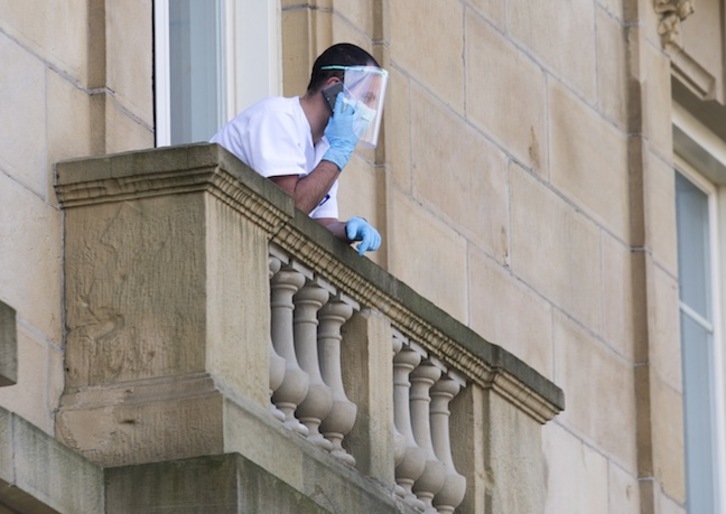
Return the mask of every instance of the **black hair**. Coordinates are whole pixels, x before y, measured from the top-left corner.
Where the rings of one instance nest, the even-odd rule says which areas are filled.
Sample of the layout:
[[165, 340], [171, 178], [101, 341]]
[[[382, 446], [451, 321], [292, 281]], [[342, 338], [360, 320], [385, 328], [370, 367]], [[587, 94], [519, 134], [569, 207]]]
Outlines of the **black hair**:
[[380, 67], [376, 60], [370, 53], [355, 45], [348, 43], [338, 43], [325, 50], [315, 61], [308, 86], [308, 92], [316, 92], [321, 89], [325, 82], [331, 77], [337, 77], [343, 80], [344, 70], [323, 70], [322, 68], [328, 66], [373, 66]]

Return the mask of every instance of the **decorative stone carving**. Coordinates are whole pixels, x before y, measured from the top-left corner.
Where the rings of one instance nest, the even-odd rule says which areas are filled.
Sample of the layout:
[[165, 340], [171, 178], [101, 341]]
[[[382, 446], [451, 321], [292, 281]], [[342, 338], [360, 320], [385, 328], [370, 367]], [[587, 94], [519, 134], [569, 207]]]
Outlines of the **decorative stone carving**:
[[680, 33], [680, 23], [694, 12], [694, 0], [655, 0], [655, 10], [660, 16], [658, 29], [658, 33], [661, 37], [661, 41], [663, 46], [673, 45], [682, 48]]

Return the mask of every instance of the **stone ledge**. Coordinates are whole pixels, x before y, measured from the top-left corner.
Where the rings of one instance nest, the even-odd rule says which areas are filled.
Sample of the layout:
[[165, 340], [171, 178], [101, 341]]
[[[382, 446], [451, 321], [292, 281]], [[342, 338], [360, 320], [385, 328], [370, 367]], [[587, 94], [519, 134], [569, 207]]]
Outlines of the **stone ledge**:
[[135, 465], [105, 469], [109, 509], [107, 513], [143, 512], [149, 514], [169, 512], [170, 505], [177, 514], [211, 511], [217, 513], [258, 512], [293, 513], [322, 513], [327, 512], [311, 500], [253, 463], [238, 454], [221, 455], [183, 459], [158, 463]]
[[0, 386], [5, 386], [17, 384], [17, 340], [16, 313], [13, 308], [1, 301], [0, 302]]
[[0, 508], [6, 506], [19, 512], [104, 513], [103, 474], [101, 468], [91, 463], [27, 421], [0, 407]]
[[360, 497], [331, 493], [327, 488], [309, 496], [304, 495], [251, 461], [238, 454], [224, 454], [156, 463], [106, 469], [108, 514], [135, 512], [153, 514], [170, 512], [171, 507], [176, 514], [203, 512], [227, 513], [250, 512], [268, 512], [278, 514], [323, 514], [337, 512], [352, 514], [402, 512], [391, 502], [371, 496], [362, 501]]

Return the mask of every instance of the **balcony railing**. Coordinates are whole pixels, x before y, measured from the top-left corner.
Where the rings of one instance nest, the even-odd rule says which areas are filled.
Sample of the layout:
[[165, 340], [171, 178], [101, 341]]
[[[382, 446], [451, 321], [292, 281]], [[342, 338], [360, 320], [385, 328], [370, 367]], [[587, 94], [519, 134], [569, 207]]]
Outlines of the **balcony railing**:
[[[539, 427], [563, 408], [562, 391], [501, 347], [490, 344], [379, 267], [352, 250], [294, 208], [289, 197], [216, 145], [194, 145], [60, 163], [57, 168], [57, 193], [65, 211], [67, 343], [66, 353], [67, 383], [58, 420], [61, 439], [104, 467], [237, 452], [313, 499], [319, 491], [336, 501], [377, 502], [375, 511], [474, 512], [506, 512], [515, 504], [541, 509], [542, 478]], [[515, 491], [531, 481], [528, 498]], [[520, 481], [519, 486], [495, 480], [499, 476]], [[347, 477], [345, 487], [335, 482], [335, 475]]]

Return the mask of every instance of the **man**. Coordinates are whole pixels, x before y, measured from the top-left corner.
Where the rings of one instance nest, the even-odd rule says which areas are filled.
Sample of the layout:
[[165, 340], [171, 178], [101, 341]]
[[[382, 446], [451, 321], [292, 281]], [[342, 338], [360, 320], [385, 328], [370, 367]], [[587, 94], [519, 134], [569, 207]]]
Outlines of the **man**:
[[257, 102], [226, 124], [211, 140], [226, 148], [262, 176], [267, 177], [293, 197], [296, 207], [307, 213], [339, 238], [347, 242], [359, 242], [357, 248], [360, 255], [379, 248], [381, 241], [379, 233], [364, 218], [354, 217], [345, 222], [339, 220], [337, 199], [338, 177], [345, 167], [359, 141], [363, 140], [375, 147], [384, 96], [387, 74], [368, 52], [352, 44], [342, 43], [334, 45], [323, 52], [314, 63], [307, 91], [304, 96], [291, 98], [273, 97]]

